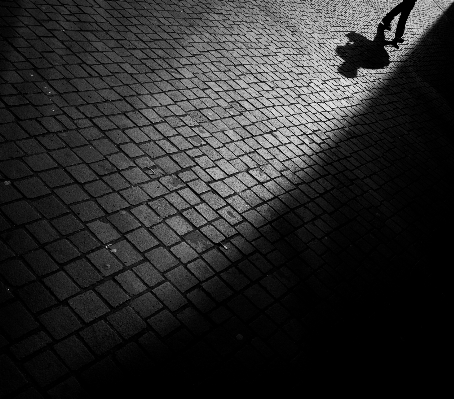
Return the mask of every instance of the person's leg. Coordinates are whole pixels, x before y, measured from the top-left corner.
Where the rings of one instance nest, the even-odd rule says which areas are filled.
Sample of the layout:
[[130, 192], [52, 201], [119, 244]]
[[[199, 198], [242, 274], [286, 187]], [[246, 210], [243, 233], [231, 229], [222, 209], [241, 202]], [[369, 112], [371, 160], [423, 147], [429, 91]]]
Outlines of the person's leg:
[[405, 6], [405, 1], [403, 1], [395, 7], [390, 11], [383, 17], [382, 22], [385, 26], [390, 25], [390, 24], [395, 17], [400, 13], [402, 12], [402, 10]]
[[415, 5], [416, 1], [417, 0], [407, 0], [402, 3], [404, 6], [401, 12], [396, 30], [395, 35], [395, 39], [393, 40], [397, 40], [400, 41], [402, 38], [405, 31], [406, 23], [411, 12]]

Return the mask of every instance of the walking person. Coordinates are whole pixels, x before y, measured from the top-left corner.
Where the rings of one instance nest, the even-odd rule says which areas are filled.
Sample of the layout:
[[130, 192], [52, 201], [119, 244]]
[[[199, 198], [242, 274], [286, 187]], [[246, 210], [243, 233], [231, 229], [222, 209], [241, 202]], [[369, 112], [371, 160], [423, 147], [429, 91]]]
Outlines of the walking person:
[[392, 45], [398, 48], [398, 43], [404, 43], [403, 35], [405, 31], [405, 26], [410, 13], [414, 7], [417, 0], [403, 0], [402, 2], [392, 9], [389, 13], [385, 15], [381, 22], [383, 25], [385, 30], [391, 30], [391, 23], [396, 16], [400, 14], [399, 20], [397, 26], [394, 39], [391, 42]]

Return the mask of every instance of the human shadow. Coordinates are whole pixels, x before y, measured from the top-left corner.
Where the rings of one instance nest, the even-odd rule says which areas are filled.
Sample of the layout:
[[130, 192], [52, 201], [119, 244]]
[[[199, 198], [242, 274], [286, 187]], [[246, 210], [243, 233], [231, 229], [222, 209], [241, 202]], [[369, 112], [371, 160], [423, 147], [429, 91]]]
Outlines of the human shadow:
[[390, 62], [389, 55], [384, 47], [389, 43], [385, 38], [384, 29], [383, 25], [380, 24], [377, 29], [376, 35], [373, 41], [355, 32], [350, 32], [346, 35], [349, 41], [345, 46], [338, 46], [336, 52], [340, 57], [344, 59], [344, 63], [338, 67], [338, 71], [346, 77], [353, 78], [357, 76], [358, 70], [360, 68], [371, 69], [380, 69], [388, 66]]

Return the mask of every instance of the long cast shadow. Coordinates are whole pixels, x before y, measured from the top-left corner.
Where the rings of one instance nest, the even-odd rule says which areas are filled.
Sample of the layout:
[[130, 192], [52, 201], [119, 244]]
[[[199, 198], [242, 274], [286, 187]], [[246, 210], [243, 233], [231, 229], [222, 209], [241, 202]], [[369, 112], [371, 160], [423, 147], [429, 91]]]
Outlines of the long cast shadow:
[[377, 29], [376, 35], [372, 41], [361, 35], [355, 32], [351, 32], [346, 35], [349, 41], [345, 46], [337, 46], [336, 53], [345, 61], [338, 69], [340, 74], [349, 78], [357, 77], [358, 69], [362, 68], [367, 69], [382, 69], [389, 65], [390, 61], [388, 53], [384, 47], [390, 43], [385, 40], [384, 27], [380, 24]]

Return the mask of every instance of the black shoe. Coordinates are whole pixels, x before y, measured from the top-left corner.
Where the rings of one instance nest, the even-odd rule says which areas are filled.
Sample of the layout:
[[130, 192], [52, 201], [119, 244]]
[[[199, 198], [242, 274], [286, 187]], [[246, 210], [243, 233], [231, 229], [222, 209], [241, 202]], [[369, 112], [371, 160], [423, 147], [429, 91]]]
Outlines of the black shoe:
[[384, 27], [385, 30], [391, 30], [391, 23], [386, 23], [386, 22], [382, 20], [381, 23]]

